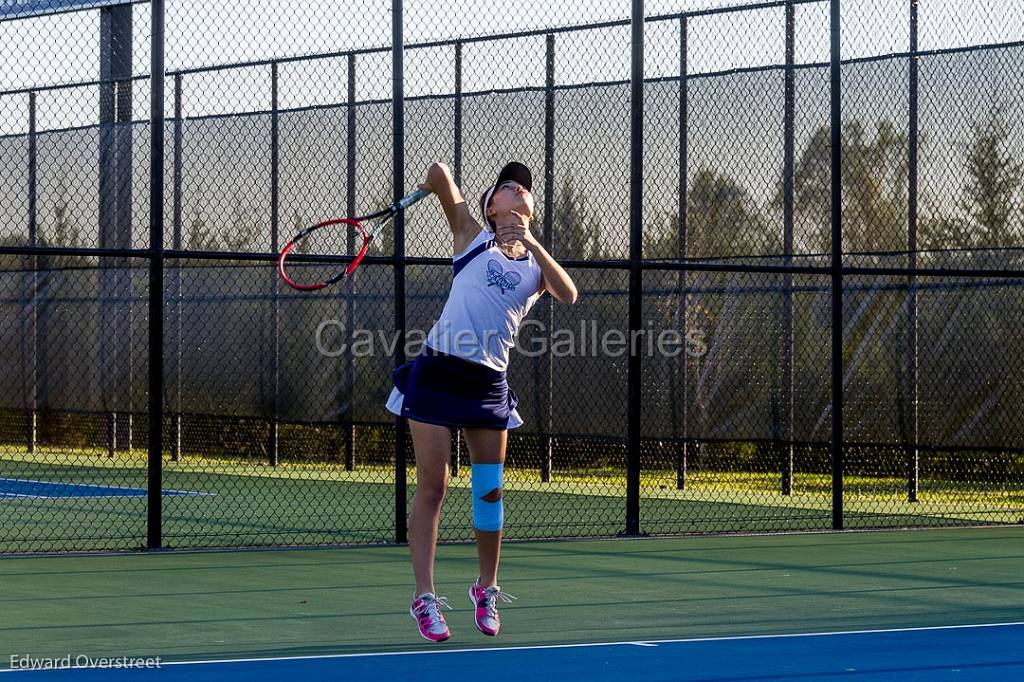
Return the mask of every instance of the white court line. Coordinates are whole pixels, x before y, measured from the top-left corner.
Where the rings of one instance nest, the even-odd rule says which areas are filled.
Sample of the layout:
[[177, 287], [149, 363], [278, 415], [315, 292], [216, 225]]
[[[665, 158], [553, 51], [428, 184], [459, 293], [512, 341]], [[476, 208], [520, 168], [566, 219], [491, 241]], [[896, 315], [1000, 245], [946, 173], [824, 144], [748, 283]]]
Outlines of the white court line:
[[[397, 652], [372, 652], [360, 653], [248, 658], [183, 661], [162, 661], [161, 666], [188, 665], [202, 665], [303, 660], [320, 660], [417, 655], [436, 655], [470, 653], [585, 648], [623, 646], [645, 646], [654, 647], [665, 644], [799, 638], [893, 633], [1024, 626], [1024, 621], [1012, 622], [897, 628], [869, 630], [861, 630], [780, 634], [752, 635], [633, 641], [601, 642], [566, 644], [484, 647], [478, 648], [413, 650]], [[0, 669], [0, 673], [31, 672], [22, 670]]]

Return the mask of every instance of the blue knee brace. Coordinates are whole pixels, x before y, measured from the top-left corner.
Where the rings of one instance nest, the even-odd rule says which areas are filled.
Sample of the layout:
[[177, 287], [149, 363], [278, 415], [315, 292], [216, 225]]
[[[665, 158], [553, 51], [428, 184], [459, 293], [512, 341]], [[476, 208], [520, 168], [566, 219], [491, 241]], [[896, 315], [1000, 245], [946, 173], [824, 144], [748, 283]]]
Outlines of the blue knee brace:
[[473, 522], [476, 529], [484, 531], [500, 531], [503, 526], [504, 517], [503, 512], [503, 492], [502, 488], [503, 472], [503, 464], [471, 464], [471, 486], [473, 498]]

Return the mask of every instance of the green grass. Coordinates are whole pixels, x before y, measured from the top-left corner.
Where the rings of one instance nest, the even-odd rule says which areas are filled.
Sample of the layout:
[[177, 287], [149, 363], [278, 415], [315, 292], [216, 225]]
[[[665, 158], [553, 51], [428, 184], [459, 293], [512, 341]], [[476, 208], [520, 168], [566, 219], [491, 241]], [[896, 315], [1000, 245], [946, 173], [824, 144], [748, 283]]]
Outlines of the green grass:
[[[348, 473], [339, 464], [287, 463], [275, 467], [250, 461], [187, 457], [179, 462], [164, 462], [164, 488], [211, 493], [206, 496], [164, 497], [164, 543], [174, 547], [291, 544], [380, 543], [394, 541], [394, 471], [390, 466], [360, 466]], [[825, 529], [831, 527], [831, 478], [823, 474], [796, 473], [793, 496], [780, 494], [780, 475], [761, 472], [690, 472], [686, 491], [676, 490], [673, 472], [645, 472], [641, 480], [641, 531], [659, 534]], [[906, 501], [905, 481], [892, 477], [850, 477], [845, 478], [845, 523], [850, 527], [899, 527], [903, 526], [1020, 523], [1024, 517], [1024, 491], [1004, 486], [922, 479], [918, 503]], [[607, 471], [554, 471], [551, 483], [541, 483], [537, 470], [509, 469], [507, 480], [507, 523], [509, 539], [614, 535], [624, 530], [625, 475]], [[145, 544], [146, 498], [107, 497], [103, 498], [0, 499], [5, 521], [0, 539], [0, 552], [136, 548]], [[0, 477], [145, 488], [147, 477], [144, 451], [120, 454], [111, 460], [103, 452], [46, 450], [35, 455], [10, 450], [0, 453]], [[470, 539], [471, 529], [468, 471], [452, 479], [442, 522], [442, 539]], [[415, 484], [415, 470], [407, 471], [410, 493]]]

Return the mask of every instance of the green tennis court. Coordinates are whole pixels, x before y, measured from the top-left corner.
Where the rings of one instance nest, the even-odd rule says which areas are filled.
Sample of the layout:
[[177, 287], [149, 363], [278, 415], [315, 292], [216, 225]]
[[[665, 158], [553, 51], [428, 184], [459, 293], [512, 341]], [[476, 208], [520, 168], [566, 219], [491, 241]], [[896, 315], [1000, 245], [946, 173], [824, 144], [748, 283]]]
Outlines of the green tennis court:
[[[519, 599], [505, 609], [505, 627], [498, 641], [477, 634], [463, 592], [476, 571], [473, 546], [449, 545], [439, 548], [438, 592], [451, 595], [455, 610], [448, 614], [454, 637], [438, 648], [512, 647], [925, 628], [1017, 622], [1024, 593], [1024, 528], [973, 528], [892, 532], [511, 543], [504, 550], [503, 584]], [[161, 657], [165, 661], [298, 657], [424, 649], [406, 614], [409, 597], [407, 550], [398, 546], [343, 549], [281, 550], [8, 558], [0, 561], [3, 665], [9, 664], [11, 655], [41, 657], [73, 655]], [[1022, 647], [1006, 652], [1020, 667]]]

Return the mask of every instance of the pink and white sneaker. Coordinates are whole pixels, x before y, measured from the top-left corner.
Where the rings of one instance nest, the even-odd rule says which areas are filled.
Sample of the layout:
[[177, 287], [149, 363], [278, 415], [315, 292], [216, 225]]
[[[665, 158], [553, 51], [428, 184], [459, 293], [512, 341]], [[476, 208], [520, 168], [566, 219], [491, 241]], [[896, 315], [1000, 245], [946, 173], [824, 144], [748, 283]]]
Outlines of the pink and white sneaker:
[[498, 600], [508, 603], [517, 598], [504, 592], [497, 586], [485, 588], [475, 581], [469, 588], [469, 596], [475, 607], [475, 623], [478, 630], [487, 636], [496, 636], [500, 629], [500, 619], [496, 605]]
[[410, 614], [416, 619], [420, 634], [423, 638], [433, 642], [442, 642], [450, 638], [450, 631], [441, 612], [441, 608], [451, 609], [446, 597], [437, 597], [432, 593], [425, 593], [414, 599], [410, 608]]

